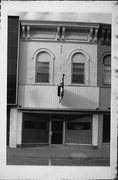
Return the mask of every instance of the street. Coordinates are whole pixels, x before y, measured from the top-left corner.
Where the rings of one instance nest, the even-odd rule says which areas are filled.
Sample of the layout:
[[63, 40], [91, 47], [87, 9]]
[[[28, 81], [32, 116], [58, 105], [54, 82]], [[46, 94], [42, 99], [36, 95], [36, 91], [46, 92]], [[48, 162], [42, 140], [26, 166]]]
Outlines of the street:
[[7, 165], [42, 165], [57, 166], [55, 165], [62, 166], [109, 166], [110, 164], [110, 154], [109, 145], [106, 145], [101, 148], [103, 149], [93, 149], [93, 147], [89, 146], [81, 146], [63, 145], [56, 145], [52, 146], [46, 146], [27, 148], [8, 148], [7, 151]]

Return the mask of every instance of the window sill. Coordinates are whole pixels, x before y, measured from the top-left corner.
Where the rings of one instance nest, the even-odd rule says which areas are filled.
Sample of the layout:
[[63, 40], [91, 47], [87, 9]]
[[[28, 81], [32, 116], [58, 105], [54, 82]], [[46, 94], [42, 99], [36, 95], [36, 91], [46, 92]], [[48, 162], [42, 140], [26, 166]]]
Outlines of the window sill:
[[52, 83], [35, 83], [32, 85], [36, 85], [47, 86], [51, 86], [55, 84]]

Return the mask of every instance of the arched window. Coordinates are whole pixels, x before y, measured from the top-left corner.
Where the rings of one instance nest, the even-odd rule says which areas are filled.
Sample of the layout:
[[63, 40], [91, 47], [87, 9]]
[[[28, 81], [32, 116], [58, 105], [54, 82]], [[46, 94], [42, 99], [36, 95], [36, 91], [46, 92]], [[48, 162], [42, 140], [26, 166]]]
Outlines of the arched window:
[[72, 84], [85, 84], [85, 57], [83, 53], [77, 52], [79, 53], [75, 53], [72, 57], [72, 62], [71, 60], [72, 64], [72, 72], [71, 70], [72, 74], [71, 72], [72, 76], [72, 80], [71, 78]]
[[103, 61], [103, 83], [107, 85], [110, 85], [111, 83], [111, 55], [107, 54], [109, 55], [104, 56]]
[[36, 57], [36, 82], [39, 83], [49, 83], [50, 81], [50, 64], [51, 58], [49, 54], [50, 53], [48, 53], [45, 51], [38, 53]]

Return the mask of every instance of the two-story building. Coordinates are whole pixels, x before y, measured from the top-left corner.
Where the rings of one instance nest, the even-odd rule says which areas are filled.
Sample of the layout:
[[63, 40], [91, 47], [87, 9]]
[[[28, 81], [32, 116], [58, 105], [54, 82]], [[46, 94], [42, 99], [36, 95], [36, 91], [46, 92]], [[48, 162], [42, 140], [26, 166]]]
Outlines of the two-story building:
[[[8, 143], [10, 147], [15, 147], [25, 145], [43, 145], [62, 144], [89, 145], [101, 148], [103, 143], [110, 143], [110, 118], [111, 64], [111, 27], [110, 16], [108, 14], [105, 22], [105, 14], [97, 19], [97, 16], [92, 14], [76, 14], [76, 15], [65, 13], [37, 13], [33, 16], [24, 13], [16, 17], [10, 16], [8, 20], [8, 91], [7, 95], [8, 99], [8, 105], [7, 110], [8, 116], [7, 120], [8, 136]], [[64, 83], [62, 89], [59, 88], [60, 83]]]

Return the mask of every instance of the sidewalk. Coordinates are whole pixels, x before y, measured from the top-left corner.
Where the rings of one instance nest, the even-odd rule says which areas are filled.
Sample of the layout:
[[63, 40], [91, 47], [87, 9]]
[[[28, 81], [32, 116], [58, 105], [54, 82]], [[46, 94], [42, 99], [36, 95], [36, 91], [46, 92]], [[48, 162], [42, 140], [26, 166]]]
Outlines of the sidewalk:
[[94, 148], [90, 146], [72, 145], [58, 145], [46, 146], [27, 148], [8, 148], [7, 151], [7, 164], [10, 165], [68, 165], [79, 165], [83, 166], [87, 165], [96, 166], [94, 165], [101, 166], [108, 166], [110, 162], [110, 149], [108, 143], [107, 145], [103, 145], [102, 149], [92, 149]]

